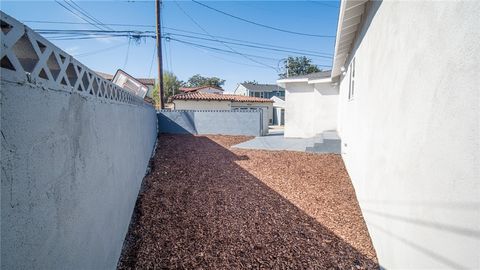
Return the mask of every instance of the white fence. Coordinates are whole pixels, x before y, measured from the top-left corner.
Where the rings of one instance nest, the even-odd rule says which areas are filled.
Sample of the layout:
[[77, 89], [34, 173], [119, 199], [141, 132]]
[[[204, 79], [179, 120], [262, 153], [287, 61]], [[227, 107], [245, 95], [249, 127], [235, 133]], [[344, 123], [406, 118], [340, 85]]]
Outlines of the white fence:
[[72, 57], [26, 26], [11, 17], [0, 11], [1, 23], [1, 29], [0, 33], [1, 47], [0, 55], [2, 72], [2, 80], [13, 82], [24, 82], [33, 83], [45, 87], [68, 92], [75, 92], [85, 96], [122, 103], [137, 104], [143, 104], [143, 100], [129, 92], [104, 79]]

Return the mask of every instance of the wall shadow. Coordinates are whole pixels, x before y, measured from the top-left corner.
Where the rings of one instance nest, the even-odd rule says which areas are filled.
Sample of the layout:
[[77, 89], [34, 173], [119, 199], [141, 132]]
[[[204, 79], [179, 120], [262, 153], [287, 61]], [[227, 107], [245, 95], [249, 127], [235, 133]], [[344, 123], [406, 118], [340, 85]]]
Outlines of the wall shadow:
[[[154, 160], [154, 168], [144, 181], [144, 188], [139, 195], [133, 219], [126, 240], [126, 244], [118, 265], [118, 269], [171, 268], [194, 269], [232, 269], [255, 268], [278, 269], [380, 269], [374, 254], [365, 255], [249, 172], [235, 162], [248, 159], [248, 155], [237, 155], [226, 148], [207, 137], [186, 135], [160, 135]], [[233, 144], [241, 142], [238, 137], [224, 137]]]
[[[192, 112], [180, 112], [170, 117], [162, 113], [157, 113], [158, 125], [159, 131], [163, 133], [174, 134], [198, 134], [195, 123], [195, 112], [191, 111]], [[182, 125], [178, 124], [177, 122], [181, 123]]]

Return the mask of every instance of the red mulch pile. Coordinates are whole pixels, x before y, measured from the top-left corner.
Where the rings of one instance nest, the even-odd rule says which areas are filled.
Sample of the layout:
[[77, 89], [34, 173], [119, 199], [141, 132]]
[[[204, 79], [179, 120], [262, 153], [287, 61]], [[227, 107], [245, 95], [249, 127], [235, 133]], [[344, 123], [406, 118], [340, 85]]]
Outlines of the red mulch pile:
[[379, 269], [377, 259], [357, 202], [354, 191], [340, 156], [332, 154], [323, 155], [283, 151], [269, 151], [234, 149], [229, 146], [251, 139], [247, 137], [229, 136], [198, 136], [160, 135], [152, 171], [145, 179], [144, 186], [139, 196], [134, 215], [118, 267], [120, 269], [177, 268], [188, 269], [241, 269], [245, 268], [266, 269]]

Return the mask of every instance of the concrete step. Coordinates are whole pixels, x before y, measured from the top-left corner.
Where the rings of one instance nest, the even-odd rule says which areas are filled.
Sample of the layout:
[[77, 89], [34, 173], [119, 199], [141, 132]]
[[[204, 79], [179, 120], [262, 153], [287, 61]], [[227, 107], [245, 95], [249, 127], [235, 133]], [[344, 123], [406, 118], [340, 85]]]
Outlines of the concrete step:
[[328, 139], [324, 139], [322, 143], [316, 143], [311, 147], [306, 147], [306, 152], [319, 153], [335, 153], [339, 154], [341, 151], [341, 140], [336, 139], [332, 140]]

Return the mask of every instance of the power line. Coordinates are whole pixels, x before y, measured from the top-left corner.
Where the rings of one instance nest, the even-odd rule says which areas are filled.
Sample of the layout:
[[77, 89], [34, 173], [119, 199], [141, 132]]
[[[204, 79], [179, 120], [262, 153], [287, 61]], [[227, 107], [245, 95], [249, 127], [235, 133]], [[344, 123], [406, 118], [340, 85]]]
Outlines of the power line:
[[[202, 49], [206, 49], [211, 51], [219, 53], [239, 56], [238, 54], [233, 52], [229, 50], [225, 50], [220, 48], [208, 46], [192, 42], [190, 42], [174, 38], [168, 37], [162, 37], [162, 38], [177, 42], [193, 47]], [[75, 55], [75, 57], [82, 57], [91, 55], [99, 53], [116, 47], [120, 47], [126, 45], [127, 43], [122, 44], [114, 46], [96, 51], [89, 52], [82, 54]], [[215, 57], [225, 61], [237, 64], [256, 67], [269, 68], [271, 67], [260, 66], [241, 63], [218, 57]], [[278, 59], [274, 58], [257, 55], [244, 54], [252, 57], [269, 60], [274, 61], [278, 61]], [[126, 66], [126, 62], [128, 61], [129, 48], [127, 48], [127, 54], [125, 60], [124, 66]], [[151, 74], [153, 64], [153, 60], [152, 60], [150, 66], [149, 73], [150, 78]], [[316, 64], [317, 66], [324, 67], [332, 67], [329, 65]], [[156, 46], [155, 48], [152, 59], [154, 58], [156, 50]], [[169, 58], [171, 61], [171, 53]], [[74, 38], [77, 39], [79, 38]]]
[[155, 59], [156, 51], [156, 46], [154, 46], [154, 48], [151, 62], [149, 70], [148, 78], [152, 77], [151, 76], [152, 69], [154, 60]]
[[[235, 41], [257, 45], [261, 46], [272, 47], [280, 49], [291, 50], [300, 54], [315, 54], [319, 56], [325, 56], [332, 57], [332, 54], [324, 53], [316, 51], [310, 50], [301, 49], [285, 47], [286, 46], [280, 46], [272, 44], [268, 44], [255, 42], [237, 39], [226, 37], [213, 35], [209, 35], [192, 31], [169, 27], [163, 27], [164, 29], [197, 35], [204, 36], [212, 36], [216, 38], [214, 39], [219, 39]], [[26, 22], [44, 23], [53, 24], [75, 24], [84, 25], [89, 23], [64, 22], [41, 21], [23, 21]], [[155, 26], [147, 25], [121, 24], [106, 24], [104, 25], [121, 26], [144, 27], [153, 27]], [[144, 31], [146, 32], [153, 33], [153, 31]], [[42, 30], [37, 30], [40, 31]]]
[[[184, 44], [194, 47], [207, 49], [215, 52], [233, 55], [238, 55], [228, 50], [226, 50], [214, 47], [202, 45], [200, 44], [189, 42], [173, 38], [169, 39], [177, 42]], [[278, 58], [274, 58], [256, 55], [248, 54], [249, 56], [274, 61], [278, 61], [279, 59]], [[324, 67], [331, 67], [330, 65], [316, 64], [317, 66]], [[252, 66], [256, 66], [254, 65], [249, 65]], [[232, 63], [236, 63], [238, 62], [234, 62]], [[249, 64], [245, 64], [243, 65], [247, 65]], [[261, 66], [257, 66], [255, 67], [259, 67]]]
[[260, 64], [264, 66], [269, 67], [275, 70], [276, 70], [275, 67], [265, 64], [254, 59], [245, 54], [243, 54], [237, 51], [230, 46], [223, 42], [217, 39], [213, 36], [201, 26], [190, 16], [186, 12], [178, 3], [176, 0], [175, 3], [179, 8], [193, 23], [209, 36], [222, 44], [233, 52], [238, 54], [247, 59], [255, 63]]
[[[128, 31], [113, 31], [91, 30], [78, 30], [79, 33], [74, 33], [78, 31], [64, 30], [38, 30], [38, 32], [43, 33], [51, 33], [72, 34], [75, 36], [68, 36], [61, 38], [50, 38], [56, 40], [70, 40], [79, 39], [102, 38], [104, 34], [108, 37], [131, 37], [132, 35], [138, 38], [154, 38], [154, 36], [151, 32], [147, 31], [142, 32], [136, 31], [132, 32]], [[304, 52], [300, 52], [285, 50], [280, 50], [275, 48], [271, 48], [258, 46], [253, 46], [249, 44], [235, 43], [233, 42], [223, 41], [223, 43], [230, 43], [234, 45], [240, 46], [244, 46], [248, 48], [252, 48], [282, 53], [287, 52], [293, 53], [299, 55], [308, 55], [312, 57], [321, 59], [325, 58], [329, 58], [321, 55], [309, 54]], [[184, 37], [189, 38], [209, 41], [216, 42], [222, 42], [217, 39], [213, 39], [203, 38], [195, 36], [189, 35], [185, 35], [174, 33], [166, 33], [161, 37], [169, 41], [172, 37]], [[80, 35], [94, 35], [84, 37]], [[250, 56], [244, 53], [240, 53], [248, 57]], [[189, 42], [193, 44], [202, 45], [201, 44]], [[253, 57], [258, 58], [255, 54]], [[237, 52], [234, 51], [232, 52], [238, 54]], [[168, 59], [171, 60], [171, 55]]]
[[87, 35], [89, 36], [75, 36], [57, 37], [58, 38], [52, 37], [47, 38], [50, 40], [66, 41], [71, 40], [83, 40], [94, 39], [111, 38], [126, 37], [128, 38], [129, 36], [110, 35], [94, 36]]
[[305, 55], [306, 56], [313, 56], [317, 57], [322, 58], [332, 59], [333, 57], [329, 56], [325, 56], [317, 54], [307, 53], [289, 50], [280, 49], [264, 47], [265, 46], [252, 45], [239, 43], [237, 42], [221, 41], [217, 39], [211, 39], [205, 38], [186, 35], [180, 34], [174, 34], [172, 35], [179, 36], [203, 40], [208, 41], [213, 41], [235, 45], [266, 50], [282, 52], [286, 52]]
[[263, 24], [259, 23], [239, 17], [237, 16], [223, 11], [212, 7], [198, 1], [194, 0], [191, 1], [204, 7], [212, 10], [222, 14], [236, 19], [245, 22], [258, 26], [282, 32], [291, 34], [307, 36], [314, 37], [331, 38], [335, 38], [335, 36], [327, 35], [321, 35], [305, 33], [288, 30], [283, 29]]
[[102, 28], [86, 19], [82, 16], [75, 12], [73, 10], [66, 6], [61, 3], [60, 1], [56, 0], [55, 1], [55, 2], [74, 15], [79, 18], [91, 25], [99, 29], [103, 29]]
[[[42, 34], [62, 34], [61, 38], [52, 37], [51, 40], [75, 40], [97, 38], [127, 37], [128, 38], [134, 37], [139, 38], [153, 38], [155, 37], [152, 31], [125, 31], [89, 30], [44, 30], [40, 29], [36, 31]], [[163, 39], [176, 41], [193, 46], [219, 51], [240, 55], [243, 57], [250, 57], [267, 59], [276, 61], [279, 59], [262, 56], [236, 52], [231, 50], [222, 50], [218, 48], [208, 46], [171, 37], [170, 35], [216, 42], [230, 43], [229, 42], [216, 39], [209, 39], [188, 35], [183, 35], [176, 33], [166, 33], [162, 37]], [[263, 47], [259, 49], [274, 51], [283, 52], [287, 50], [278, 50], [274, 48]], [[257, 48], [261, 46], [251, 46], [250, 44], [234, 43], [232, 44], [236, 45]], [[287, 51], [301, 55], [305, 55], [305, 52]], [[269, 65], [261, 63], [265, 66], [272, 67]], [[315, 57], [319, 57], [319, 55], [313, 55]], [[323, 67], [327, 65], [319, 65]], [[168, 59], [171, 60], [171, 55]], [[320, 57], [321, 58], [328, 58], [326, 57]]]
[[339, 6], [334, 5], [326, 3], [324, 3], [328, 1], [321, 1], [307, 0], [310, 2], [321, 5], [332, 8], [339, 9]]
[[88, 52], [74, 55], [72, 56], [76, 57], [83, 57], [92, 55], [107, 51], [116, 48], [121, 47], [127, 45], [127, 43], [121, 43], [123, 44], [119, 44], [109, 47], [98, 50]]
[[[53, 24], [61, 24], [82, 25], [88, 25], [91, 23], [74, 22], [54, 21], [34, 20], [23, 20], [23, 22], [28, 23], [34, 23]], [[155, 27], [154, 25], [136, 24], [128, 24], [108, 23], [102, 23], [102, 25], [111, 26], [120, 26], [139, 27], [147, 27], [151, 28]]]
[[[42, 34], [53, 34], [58, 33], [65, 34], [69, 34], [72, 36], [63, 36], [60, 40], [68, 40], [82, 37], [82, 35], [90, 35], [95, 36], [91, 38], [105, 35], [109, 37], [128, 37], [132, 36], [137, 37], [143, 37], [147, 38], [153, 36], [150, 31], [119, 31], [79, 30], [75, 31], [51, 30], [38, 30], [36, 31]], [[175, 36], [188, 38], [207, 41], [215, 42], [219, 42], [224, 44], [228, 44], [246, 47], [251, 48], [271, 51], [278, 52], [284, 52], [320, 58], [331, 59], [333, 58], [330, 56], [326, 56], [321, 54], [311, 53], [304, 51], [299, 51], [284, 49], [279, 49], [275, 47], [270, 47], [268, 44], [264, 46], [249, 44], [251, 42], [237, 42], [223, 41], [217, 38], [212, 39], [195, 36], [191, 35], [187, 35], [175, 33], [171, 33], [167, 32], [162, 38], [168, 38], [171, 36]], [[230, 49], [232, 47], [226, 46]]]
[[168, 47], [168, 51], [170, 56], [169, 60], [170, 62], [170, 69], [172, 70], [170, 70], [173, 74], [173, 67], [172, 56], [172, 52], [171, 47], [172, 47], [168, 39], [167, 38], [166, 46]]
[[[202, 48], [228, 53], [238, 55], [237, 53], [230, 51], [232, 50], [227, 50], [215, 47], [213, 47], [196, 43], [186, 41], [174, 38], [170, 38], [170, 40], [185, 44], [186, 44]], [[264, 56], [248, 54], [244, 54], [251, 57], [254, 57], [259, 58], [276, 61], [279, 59]]]
[[[281, 46], [270, 44], [261, 43], [231, 38], [220, 36], [216, 36], [214, 37], [219, 38], [227, 40], [242, 42], [252, 44], [264, 46], [273, 47], [283, 49], [294, 50], [306, 52], [311, 53], [315, 53], [320, 55], [331, 56], [333, 55], [331, 54], [318, 52], [318, 51], [307, 50], [301, 49], [299, 50], [295, 48], [292, 48]], [[175, 28], [171, 28], [167, 27], [165, 28], [174, 31], [182, 32], [187, 33], [198, 35], [206, 35], [204, 34]]]
[[[67, 2], [66, 3], [70, 5], [70, 6], [78, 11], [94, 22], [95, 22], [104, 28], [109, 30], [113, 30], [113, 29], [107, 26], [93, 16], [85, 10], [78, 5], [74, 0], [70, 0], [70, 2], [65, 1]], [[70, 3], [72, 4], [69, 4]]]
[[[262, 68], [270, 70], [270, 68], [264, 66], [251, 64], [244, 63], [233, 61], [232, 60], [221, 57], [218, 56], [211, 53], [207, 50], [196, 46], [190, 46], [192, 47], [201, 50], [201, 51], [210, 55], [214, 57], [222, 60], [228, 62], [240, 65], [248, 66], [253, 67]], [[221, 54], [228, 54], [228, 52], [222, 53], [224, 52], [213, 51], [213, 52]], [[188, 45], [187, 43], [186, 45]]]
[[131, 41], [129, 38], [128, 46], [127, 48], [126, 55], [123, 67], [124, 71], [126, 68], [126, 67], [128, 60], [129, 53]]

